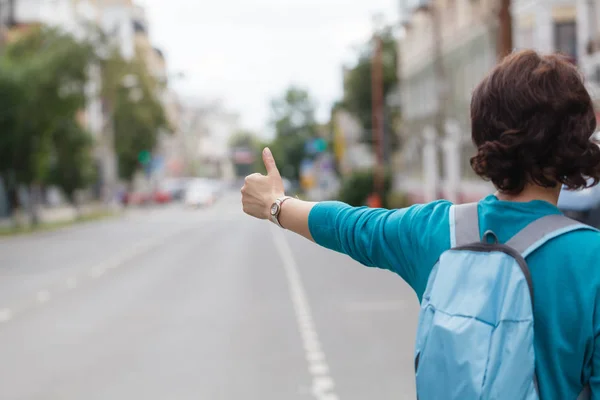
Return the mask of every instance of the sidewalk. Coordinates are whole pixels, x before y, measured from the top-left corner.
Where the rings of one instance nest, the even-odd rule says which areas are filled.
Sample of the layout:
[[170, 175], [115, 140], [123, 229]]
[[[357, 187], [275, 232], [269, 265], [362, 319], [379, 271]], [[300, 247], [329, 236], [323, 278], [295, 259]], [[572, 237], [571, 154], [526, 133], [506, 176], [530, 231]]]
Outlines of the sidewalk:
[[[49, 225], [67, 223], [73, 222], [77, 220], [78, 216], [77, 210], [72, 206], [65, 205], [56, 207], [44, 207], [38, 210], [41, 225]], [[111, 207], [101, 203], [91, 203], [83, 205], [79, 208], [79, 216], [84, 218], [93, 216], [121, 212], [121, 207]], [[21, 212], [17, 218], [20, 226], [28, 226], [30, 223], [30, 215], [26, 212]], [[0, 229], [10, 229], [13, 223], [12, 218], [0, 218]]]

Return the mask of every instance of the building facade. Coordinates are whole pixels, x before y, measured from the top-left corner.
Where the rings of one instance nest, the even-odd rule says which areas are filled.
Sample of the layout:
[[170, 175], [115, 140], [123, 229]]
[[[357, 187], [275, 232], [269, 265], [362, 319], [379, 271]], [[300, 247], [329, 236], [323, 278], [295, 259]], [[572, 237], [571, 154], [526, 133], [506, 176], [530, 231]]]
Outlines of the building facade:
[[577, 0], [514, 0], [512, 5], [513, 27], [513, 37], [515, 48], [520, 49], [530, 48], [545, 53], [559, 52], [569, 57], [577, 65], [583, 52], [578, 38], [577, 7]]
[[[514, 23], [513, 32], [515, 47], [520, 49], [531, 48], [544, 53], [558, 52], [567, 56], [579, 67], [584, 76], [586, 85], [595, 103], [596, 108], [600, 110], [600, 2], [596, 0], [520, 0], [514, 2], [512, 10]], [[597, 112], [597, 118], [600, 122], [600, 113]]]
[[363, 128], [358, 120], [351, 114], [343, 109], [339, 109], [334, 112], [332, 120], [333, 126], [333, 148], [337, 164], [341, 175], [348, 175], [357, 170], [369, 169], [375, 166], [375, 158], [370, 145], [362, 141]]
[[185, 149], [185, 162], [188, 173], [193, 175], [216, 178], [230, 179], [234, 177], [234, 170], [229, 148], [230, 139], [240, 128], [239, 116], [225, 109], [219, 101], [208, 102], [193, 98], [185, 98], [180, 100], [180, 118], [181, 142]]
[[[579, 64], [586, 78], [586, 83], [596, 105], [597, 109], [600, 109], [600, 2], [597, 0], [577, 0], [577, 29], [579, 60]], [[600, 121], [600, 113], [597, 113], [597, 120]]]
[[414, 201], [429, 201], [443, 196], [454, 201], [462, 201], [477, 197], [489, 190], [489, 185], [473, 183], [476, 179], [470, 168], [469, 159], [473, 152], [470, 135], [469, 107], [471, 94], [476, 85], [495, 64], [497, 59], [496, 45], [498, 38], [497, 2], [493, 0], [411, 0], [402, 3], [401, 8], [404, 32], [398, 46], [401, 106], [403, 119], [402, 130], [403, 151], [396, 163], [396, 189], [409, 193]]

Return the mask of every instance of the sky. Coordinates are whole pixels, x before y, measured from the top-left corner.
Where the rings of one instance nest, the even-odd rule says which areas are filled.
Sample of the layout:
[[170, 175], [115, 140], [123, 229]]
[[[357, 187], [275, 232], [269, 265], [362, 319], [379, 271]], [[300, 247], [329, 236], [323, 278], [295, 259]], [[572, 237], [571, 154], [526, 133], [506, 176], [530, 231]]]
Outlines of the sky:
[[372, 17], [375, 13], [382, 13], [387, 23], [396, 22], [399, 0], [137, 0], [137, 3], [145, 7], [150, 25], [150, 35], [154, 45], [165, 51], [170, 74], [184, 73], [183, 78], [171, 82], [179, 94], [208, 100], [219, 99], [231, 110], [240, 114], [243, 127], [263, 135], [268, 129], [270, 99], [282, 94], [290, 84], [302, 86], [310, 91], [318, 107], [318, 118], [324, 120], [328, 115], [330, 105], [342, 95], [342, 66], [352, 62], [357, 46], [369, 39], [373, 28]]

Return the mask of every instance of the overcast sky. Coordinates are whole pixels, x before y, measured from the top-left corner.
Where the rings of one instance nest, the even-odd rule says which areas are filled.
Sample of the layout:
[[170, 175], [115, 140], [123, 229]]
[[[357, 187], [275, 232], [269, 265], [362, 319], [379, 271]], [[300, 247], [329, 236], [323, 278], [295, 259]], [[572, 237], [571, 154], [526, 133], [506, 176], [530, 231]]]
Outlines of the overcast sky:
[[317, 101], [320, 118], [324, 118], [331, 103], [341, 95], [341, 66], [352, 59], [352, 48], [369, 38], [372, 27], [372, 14], [382, 11], [387, 22], [397, 21], [398, 0], [138, 0], [146, 9], [150, 23], [150, 33], [154, 43], [165, 52], [171, 73], [184, 72], [185, 78], [173, 86], [181, 93], [208, 99], [221, 98], [228, 107], [240, 113], [244, 127], [263, 132], [269, 117], [269, 101], [292, 83], [307, 87]]

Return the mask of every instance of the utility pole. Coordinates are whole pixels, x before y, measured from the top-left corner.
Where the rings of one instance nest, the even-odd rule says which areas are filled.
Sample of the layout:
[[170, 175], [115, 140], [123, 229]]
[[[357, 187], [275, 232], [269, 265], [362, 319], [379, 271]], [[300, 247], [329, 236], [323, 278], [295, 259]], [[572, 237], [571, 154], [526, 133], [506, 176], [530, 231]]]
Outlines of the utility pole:
[[500, 6], [498, 12], [499, 29], [498, 34], [498, 40], [497, 53], [498, 61], [500, 61], [512, 52], [513, 48], [512, 22], [511, 7], [511, 0], [500, 0]]
[[376, 158], [376, 167], [374, 171], [374, 192], [371, 199], [371, 207], [381, 207], [383, 203], [382, 195], [384, 186], [385, 174], [383, 166], [383, 130], [384, 126], [383, 115], [383, 53], [383, 43], [379, 32], [376, 31], [374, 37], [374, 49], [372, 59], [371, 77], [372, 89], [372, 125], [373, 143], [375, 148]]
[[587, 0], [588, 28], [588, 40], [586, 48], [588, 55], [594, 54], [596, 51], [600, 50], [598, 40], [598, 26], [597, 22], [598, 14], [596, 0]]
[[437, 99], [437, 107], [434, 124], [435, 128], [435, 136], [434, 145], [436, 149], [435, 152], [438, 161], [436, 166], [434, 187], [435, 185], [435, 195], [439, 198], [441, 194], [440, 185], [440, 178], [442, 175], [442, 166], [443, 148], [439, 145], [445, 136], [446, 114], [446, 109], [448, 92], [448, 88], [445, 69], [443, 59], [443, 43], [442, 24], [438, 2], [434, 0], [430, 2], [429, 9], [432, 27], [433, 55], [433, 59], [435, 79], [435, 88]]

